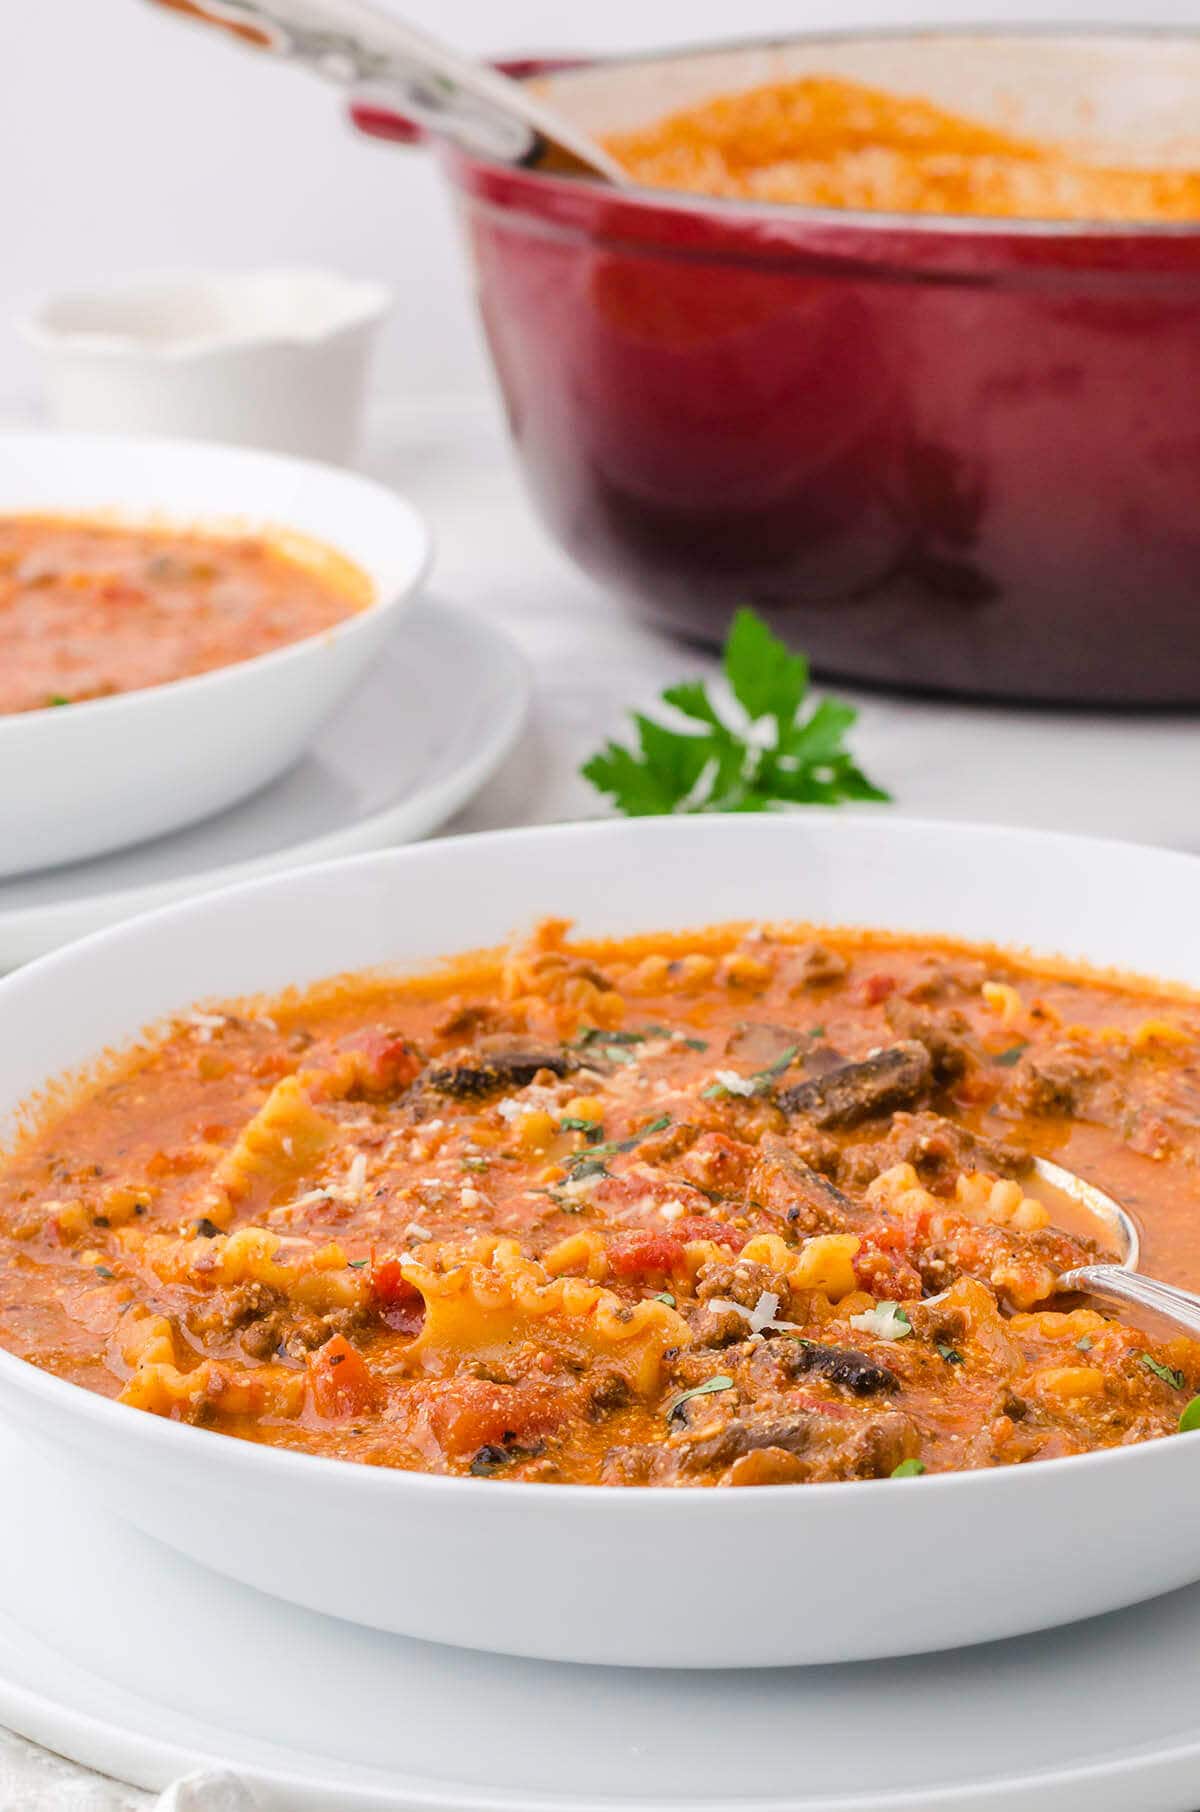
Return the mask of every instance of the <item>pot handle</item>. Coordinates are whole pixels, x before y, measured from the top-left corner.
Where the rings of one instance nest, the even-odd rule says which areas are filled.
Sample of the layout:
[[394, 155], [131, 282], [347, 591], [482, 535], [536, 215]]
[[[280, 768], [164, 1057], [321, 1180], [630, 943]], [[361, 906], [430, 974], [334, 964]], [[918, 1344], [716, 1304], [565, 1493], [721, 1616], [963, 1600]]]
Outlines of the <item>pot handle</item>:
[[[351, 98], [348, 105], [349, 116], [356, 129], [369, 136], [400, 144], [423, 145], [429, 136], [420, 125], [393, 110], [381, 99], [364, 92]], [[493, 65], [501, 74], [517, 80], [593, 65], [599, 58], [576, 54], [557, 56], [531, 56], [493, 59]]]

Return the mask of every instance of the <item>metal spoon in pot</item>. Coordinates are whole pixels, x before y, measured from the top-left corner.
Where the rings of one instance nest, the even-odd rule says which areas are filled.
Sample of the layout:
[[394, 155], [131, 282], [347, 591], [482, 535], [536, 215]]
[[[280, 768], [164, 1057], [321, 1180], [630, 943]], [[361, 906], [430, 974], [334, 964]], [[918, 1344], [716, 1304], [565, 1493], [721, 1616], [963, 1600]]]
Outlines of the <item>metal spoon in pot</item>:
[[1140, 1238], [1128, 1212], [1104, 1192], [1072, 1172], [1042, 1158], [1034, 1161], [1034, 1174], [1053, 1189], [1073, 1200], [1111, 1233], [1120, 1262], [1085, 1265], [1061, 1274], [1058, 1287], [1061, 1291], [1079, 1292], [1134, 1305], [1172, 1320], [1200, 1337], [1200, 1297], [1175, 1286], [1166, 1285], [1137, 1271]]
[[616, 161], [554, 110], [543, 105], [526, 86], [460, 54], [366, 0], [155, 0], [156, 4], [194, 20], [222, 28], [239, 43], [282, 56], [404, 118], [474, 154], [561, 174], [585, 175], [619, 185], [629, 180]]

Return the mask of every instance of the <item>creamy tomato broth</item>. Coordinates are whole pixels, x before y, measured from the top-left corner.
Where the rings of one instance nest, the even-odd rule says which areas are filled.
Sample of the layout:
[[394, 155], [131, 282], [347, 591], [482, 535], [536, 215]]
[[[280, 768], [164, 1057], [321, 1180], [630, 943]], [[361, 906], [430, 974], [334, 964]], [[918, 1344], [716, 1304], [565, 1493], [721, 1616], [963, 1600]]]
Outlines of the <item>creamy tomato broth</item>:
[[0, 516], [0, 715], [70, 704], [153, 686], [240, 662], [334, 627], [371, 601], [371, 582], [345, 559], [315, 545], [258, 534], [222, 535], [39, 515]]
[[28, 1133], [0, 1174], [0, 1342], [30, 1362], [129, 1405], [255, 1441], [383, 1466], [500, 1479], [685, 1486], [818, 1482], [1019, 1464], [1171, 1436], [1200, 1382], [1200, 1346], [1147, 1331], [1059, 1292], [1059, 1274], [1103, 1250], [1103, 1236], [1057, 1228], [1030, 1174], [1031, 1154], [1051, 1154], [1124, 1201], [1143, 1225], [1147, 1268], [1186, 1284], [1200, 1284], [1200, 1007], [1187, 996], [941, 942], [795, 929], [722, 930], [601, 945], [574, 944], [553, 920], [515, 949], [411, 979], [350, 978], [278, 1000], [202, 1006], [116, 1061]]
[[995, 217], [1158, 221], [1200, 219], [1200, 169], [1152, 168], [1091, 160], [1073, 149], [998, 130], [925, 101], [835, 77], [813, 76], [719, 96], [633, 132], [609, 136], [605, 146], [635, 180], [649, 186], [804, 206]]

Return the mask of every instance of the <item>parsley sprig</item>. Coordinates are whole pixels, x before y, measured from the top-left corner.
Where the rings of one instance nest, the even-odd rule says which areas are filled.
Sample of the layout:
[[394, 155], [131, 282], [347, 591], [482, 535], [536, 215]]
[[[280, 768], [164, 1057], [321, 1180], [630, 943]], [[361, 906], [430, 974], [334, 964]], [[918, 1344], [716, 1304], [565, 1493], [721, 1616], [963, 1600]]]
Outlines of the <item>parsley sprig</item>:
[[702, 681], [686, 681], [663, 690], [661, 701], [688, 722], [688, 728], [674, 727], [640, 713], [632, 713], [637, 735], [636, 749], [611, 740], [582, 767], [581, 774], [628, 816], [710, 812], [759, 812], [789, 805], [834, 805], [849, 801], [886, 802], [890, 796], [865, 777], [843, 742], [858, 713], [846, 703], [828, 696], [809, 706], [809, 666], [804, 655], [791, 653], [751, 608], [736, 612], [723, 652], [723, 672], [744, 721], [732, 724], [718, 711]]

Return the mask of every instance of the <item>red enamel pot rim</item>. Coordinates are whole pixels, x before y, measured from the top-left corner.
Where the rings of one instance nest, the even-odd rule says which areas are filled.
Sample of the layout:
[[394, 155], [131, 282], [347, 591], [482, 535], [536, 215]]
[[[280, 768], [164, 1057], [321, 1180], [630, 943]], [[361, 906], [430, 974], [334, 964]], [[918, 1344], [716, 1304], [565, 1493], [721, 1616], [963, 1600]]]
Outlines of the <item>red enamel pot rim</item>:
[[[478, 206], [521, 218], [522, 230], [581, 238], [689, 258], [812, 268], [827, 259], [834, 266], [893, 267], [906, 278], [939, 273], [982, 281], [1023, 270], [1034, 282], [1076, 271], [1157, 278], [1167, 287], [1200, 274], [1200, 223], [1020, 219], [821, 208], [698, 195], [633, 186], [624, 190], [521, 167], [444, 146], [438, 151], [453, 183]], [[547, 55], [503, 59], [498, 66], [519, 79], [653, 64], [793, 45], [911, 44], [924, 38], [965, 41], [1038, 39], [1063, 42], [1119, 41], [1200, 45], [1200, 26], [1140, 27], [986, 24], [857, 29], [785, 34], [598, 58]], [[416, 143], [421, 133], [377, 105], [358, 102], [350, 109], [355, 125], [372, 136]]]

